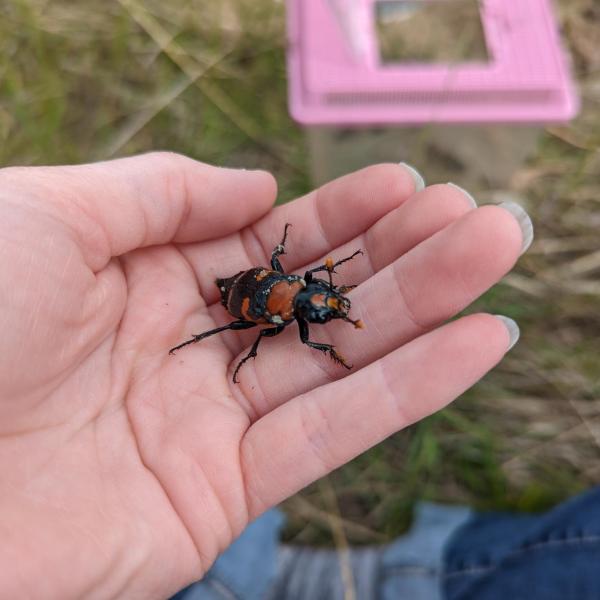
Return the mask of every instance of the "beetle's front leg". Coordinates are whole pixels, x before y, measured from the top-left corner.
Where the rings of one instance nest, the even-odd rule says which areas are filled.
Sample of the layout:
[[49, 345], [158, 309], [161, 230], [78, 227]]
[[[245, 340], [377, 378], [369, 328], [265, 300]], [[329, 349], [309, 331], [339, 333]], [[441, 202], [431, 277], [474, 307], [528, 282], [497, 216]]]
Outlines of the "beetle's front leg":
[[[362, 250], [359, 249], [350, 256], [340, 260], [334, 263], [331, 257], [327, 258], [324, 264], [309, 270], [305, 272], [304, 279], [307, 283], [312, 281], [312, 274], [318, 272], [327, 271], [330, 285], [333, 289], [332, 273], [336, 273], [335, 268], [346, 262], [350, 261], [359, 254], [364, 254]], [[345, 286], [349, 289], [357, 286]]]
[[321, 343], [313, 342], [309, 340], [309, 330], [308, 323], [302, 319], [297, 319], [299, 330], [300, 338], [303, 343], [313, 348], [325, 353], [328, 353], [331, 358], [337, 363], [343, 366], [347, 369], [352, 369], [352, 365], [347, 364], [344, 359], [335, 349], [333, 345]]
[[284, 269], [280, 263], [278, 257], [283, 254], [285, 254], [285, 246], [288, 228], [291, 226], [289, 223], [285, 223], [284, 232], [283, 238], [279, 245], [275, 247], [272, 253], [271, 260], [271, 265], [272, 269], [281, 273], [284, 273]]

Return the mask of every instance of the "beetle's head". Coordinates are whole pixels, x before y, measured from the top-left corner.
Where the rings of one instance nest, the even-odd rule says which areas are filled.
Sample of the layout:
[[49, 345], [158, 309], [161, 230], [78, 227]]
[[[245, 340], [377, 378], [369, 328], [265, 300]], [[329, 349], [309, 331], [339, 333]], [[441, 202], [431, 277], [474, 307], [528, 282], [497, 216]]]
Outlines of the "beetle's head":
[[332, 286], [327, 282], [319, 279], [314, 279], [310, 284], [296, 296], [295, 303], [295, 312], [297, 316], [311, 323], [325, 323], [333, 319], [342, 319], [353, 324], [358, 328], [362, 328], [364, 324], [359, 320], [355, 321], [347, 317], [351, 307], [350, 299], [343, 294], [346, 290], [345, 288], [336, 288]]

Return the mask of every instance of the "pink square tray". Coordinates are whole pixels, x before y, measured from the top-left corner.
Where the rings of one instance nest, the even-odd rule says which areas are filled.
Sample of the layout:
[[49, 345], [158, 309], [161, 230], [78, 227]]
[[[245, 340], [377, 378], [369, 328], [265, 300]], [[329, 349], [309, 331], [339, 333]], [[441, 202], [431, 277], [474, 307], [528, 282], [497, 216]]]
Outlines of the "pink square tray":
[[[518, 122], [539, 123], [569, 120], [578, 111], [578, 97], [574, 89], [549, 0], [481, 0], [481, 19], [490, 61], [458, 64], [381, 63], [375, 30], [375, 0], [288, 0], [288, 34], [289, 100], [291, 113], [296, 120], [306, 124], [406, 124], [440, 122]], [[340, 22], [340, 13], [353, 28], [354, 46], [348, 43], [348, 33]]]

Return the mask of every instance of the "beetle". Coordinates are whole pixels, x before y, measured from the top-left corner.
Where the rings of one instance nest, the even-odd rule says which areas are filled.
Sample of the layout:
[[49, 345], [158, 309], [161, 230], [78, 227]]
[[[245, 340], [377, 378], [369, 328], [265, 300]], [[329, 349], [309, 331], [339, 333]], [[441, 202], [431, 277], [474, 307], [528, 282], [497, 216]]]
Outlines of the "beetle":
[[[358, 250], [348, 257], [334, 263], [331, 258], [327, 258], [324, 264], [306, 271], [303, 277], [292, 274], [286, 274], [279, 260], [280, 256], [286, 254], [285, 245], [290, 224], [286, 222], [282, 240], [274, 249], [271, 256], [271, 269], [257, 267], [240, 272], [228, 278], [217, 278], [215, 282], [219, 289], [222, 304], [236, 320], [226, 325], [195, 335], [190, 339], [172, 348], [169, 355], [186, 346], [226, 330], [243, 330], [262, 325], [273, 325], [261, 330], [249, 353], [239, 362], [233, 374], [233, 382], [238, 383], [237, 375], [244, 363], [257, 356], [257, 350], [262, 338], [278, 336], [290, 323], [297, 322], [301, 341], [312, 348], [328, 354], [335, 362], [348, 369], [352, 368], [331, 344], [309, 341], [309, 323], [323, 324], [333, 319], [341, 319], [352, 324], [357, 328], [364, 328], [362, 320], [353, 320], [348, 315], [352, 304], [344, 294], [357, 286], [353, 285], [334, 286], [332, 278], [335, 268], [361, 254], [363, 250]], [[327, 271], [328, 281], [316, 278], [313, 274]]]

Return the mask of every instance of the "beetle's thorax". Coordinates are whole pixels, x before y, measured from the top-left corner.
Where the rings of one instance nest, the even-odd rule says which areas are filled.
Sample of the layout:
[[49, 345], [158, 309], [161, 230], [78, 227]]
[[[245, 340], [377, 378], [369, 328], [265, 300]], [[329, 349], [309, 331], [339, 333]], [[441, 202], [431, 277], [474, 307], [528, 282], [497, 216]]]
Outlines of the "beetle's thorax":
[[327, 282], [317, 279], [308, 284], [305, 288], [299, 291], [294, 300], [294, 314], [297, 318], [301, 318], [309, 322], [316, 323], [325, 323], [335, 318], [343, 318], [347, 316], [350, 309], [350, 302], [348, 298], [331, 288]]

